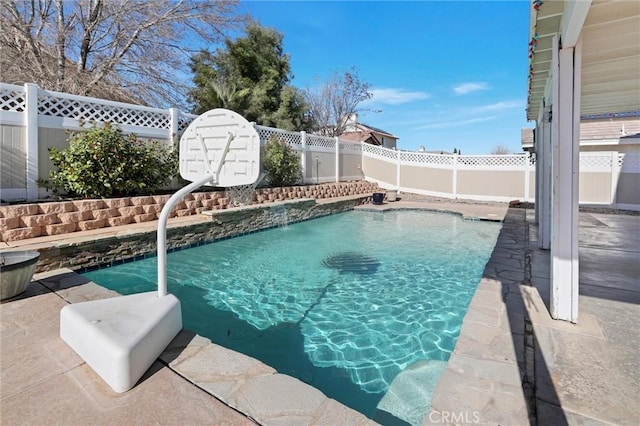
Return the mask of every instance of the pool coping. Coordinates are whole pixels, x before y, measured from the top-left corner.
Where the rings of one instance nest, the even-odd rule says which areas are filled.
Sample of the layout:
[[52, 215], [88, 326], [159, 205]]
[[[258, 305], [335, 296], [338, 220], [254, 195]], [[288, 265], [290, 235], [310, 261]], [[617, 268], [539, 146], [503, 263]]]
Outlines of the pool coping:
[[402, 201], [389, 202], [386, 201], [379, 205], [371, 204], [361, 205], [354, 208], [354, 210], [383, 212], [390, 211], [415, 210], [459, 215], [465, 220], [472, 220], [496, 222], [502, 222], [507, 211], [508, 207], [507, 203], [478, 204], [447, 202]]

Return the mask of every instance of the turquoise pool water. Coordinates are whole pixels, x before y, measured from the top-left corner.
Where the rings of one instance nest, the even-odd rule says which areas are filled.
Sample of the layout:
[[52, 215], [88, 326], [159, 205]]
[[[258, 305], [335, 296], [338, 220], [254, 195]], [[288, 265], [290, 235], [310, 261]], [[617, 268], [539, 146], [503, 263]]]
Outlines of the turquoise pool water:
[[[184, 326], [224, 346], [256, 358], [321, 390], [327, 395], [371, 417], [395, 377], [407, 367], [424, 360], [447, 361], [455, 345], [465, 312], [478, 284], [501, 227], [498, 223], [466, 221], [455, 215], [414, 211], [378, 212], [354, 211], [307, 221], [170, 253], [168, 257], [168, 290], [181, 300]], [[156, 290], [156, 257], [87, 272], [86, 277], [99, 284], [125, 294]]]

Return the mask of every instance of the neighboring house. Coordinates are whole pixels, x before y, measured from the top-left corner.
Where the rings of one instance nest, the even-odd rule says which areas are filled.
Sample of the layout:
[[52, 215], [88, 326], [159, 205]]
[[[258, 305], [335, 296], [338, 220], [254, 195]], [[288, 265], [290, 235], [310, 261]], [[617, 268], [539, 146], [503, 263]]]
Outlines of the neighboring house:
[[398, 137], [381, 129], [362, 123], [358, 123], [358, 114], [351, 114], [347, 121], [345, 131], [340, 135], [340, 139], [357, 142], [363, 142], [391, 149], [396, 149]]
[[[607, 151], [614, 151], [628, 153], [640, 153], [640, 112], [638, 116], [606, 117], [583, 117], [580, 124], [580, 152]], [[521, 131], [521, 136], [522, 150], [531, 152], [534, 151], [534, 129], [524, 127]]]

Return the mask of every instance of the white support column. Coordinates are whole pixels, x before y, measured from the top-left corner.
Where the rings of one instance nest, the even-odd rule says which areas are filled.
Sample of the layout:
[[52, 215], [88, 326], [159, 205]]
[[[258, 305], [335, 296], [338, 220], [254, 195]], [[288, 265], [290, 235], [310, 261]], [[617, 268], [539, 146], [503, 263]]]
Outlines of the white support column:
[[545, 107], [543, 117], [540, 126], [540, 154], [537, 154], [536, 160], [539, 167], [540, 179], [540, 192], [537, 196], [537, 200], [540, 204], [539, 211], [539, 229], [538, 242], [541, 249], [550, 249], [551, 226], [551, 172], [551, 137], [552, 139], [551, 110], [549, 107]]
[[[534, 142], [535, 164], [534, 169], [535, 175], [534, 198], [534, 222], [539, 225], [540, 222], [540, 203], [541, 181], [542, 177], [540, 167], [540, 146], [541, 122], [540, 118], [538, 118], [534, 132]], [[538, 228], [538, 236], [539, 234], [539, 226]]]
[[558, 57], [558, 69], [551, 72], [558, 72], [558, 97], [554, 97], [554, 105], [557, 105], [557, 114], [553, 113], [553, 122], [557, 127], [557, 137], [553, 141], [552, 169], [553, 173], [552, 200], [551, 282], [550, 297], [551, 317], [576, 323], [578, 316], [578, 190], [579, 164], [579, 143], [581, 50], [580, 39], [575, 47], [566, 47], [559, 50]]
[[306, 176], [307, 154], [307, 150], [306, 133], [305, 131], [301, 131], [301, 149], [302, 147], [301, 156], [301, 165], [302, 179], [302, 183], [305, 184], [306, 182]]
[[33, 201], [38, 199], [38, 189], [37, 180], [39, 179], [38, 154], [38, 134], [39, 130], [38, 115], [38, 86], [31, 83], [25, 83], [26, 101], [26, 111], [25, 115], [26, 141], [25, 151], [26, 159], [26, 197], [28, 201]]
[[339, 150], [339, 137], [336, 136], [335, 139], [335, 182], [339, 182], [340, 180], [340, 172], [339, 167], [340, 163], [339, 159], [340, 155]]

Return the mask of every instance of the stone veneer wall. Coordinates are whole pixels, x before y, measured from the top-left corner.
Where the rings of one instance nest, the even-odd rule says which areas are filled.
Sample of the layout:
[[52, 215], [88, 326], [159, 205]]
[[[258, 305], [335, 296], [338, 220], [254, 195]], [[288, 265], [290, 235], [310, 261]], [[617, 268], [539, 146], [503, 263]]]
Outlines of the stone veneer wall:
[[[161, 195], [107, 199], [80, 200], [7, 206], [0, 207], [0, 241], [13, 241], [33, 238], [41, 236], [65, 234], [80, 231], [111, 227], [156, 220], [171, 195]], [[306, 198], [328, 198], [361, 194], [369, 194], [377, 190], [377, 184], [363, 181], [290, 187], [257, 189], [254, 194], [254, 203], [258, 204], [286, 200]], [[206, 210], [223, 210], [229, 206], [229, 196], [224, 192], [203, 192], [186, 195], [172, 210], [170, 217], [194, 215]]]
[[[167, 246], [173, 249], [182, 248], [282, 225], [282, 205], [286, 206], [287, 222], [291, 223], [351, 210], [358, 205], [370, 202], [371, 195], [363, 195], [359, 197], [352, 197], [319, 204], [313, 199], [283, 201], [276, 204], [267, 204], [246, 206], [225, 210], [220, 209], [211, 213], [212, 220], [199, 223], [175, 225], [167, 229]], [[116, 236], [105, 236], [97, 235], [90, 241], [77, 242], [73, 240], [38, 249], [41, 254], [36, 271], [40, 272], [62, 268], [78, 269], [115, 264], [137, 257], [156, 254], [156, 230]]]

